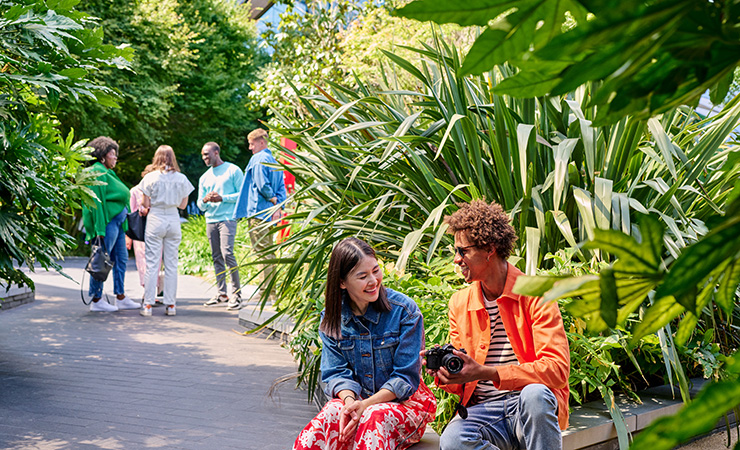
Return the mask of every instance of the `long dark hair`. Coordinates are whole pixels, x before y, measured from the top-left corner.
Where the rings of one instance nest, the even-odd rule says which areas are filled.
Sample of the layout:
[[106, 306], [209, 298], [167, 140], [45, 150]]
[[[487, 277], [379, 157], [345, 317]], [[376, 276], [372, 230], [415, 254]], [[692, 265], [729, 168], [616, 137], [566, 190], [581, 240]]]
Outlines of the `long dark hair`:
[[[330, 259], [327, 276], [327, 284], [325, 294], [325, 308], [324, 317], [319, 329], [327, 335], [336, 339], [341, 338], [341, 314], [344, 291], [340, 286], [341, 282], [345, 280], [348, 274], [352, 271], [362, 258], [369, 256], [376, 258], [375, 252], [369, 244], [357, 238], [351, 237], [341, 241], [334, 247]], [[385, 287], [380, 285], [378, 300], [372, 303], [373, 308], [380, 312], [390, 311], [391, 307], [387, 299]]]

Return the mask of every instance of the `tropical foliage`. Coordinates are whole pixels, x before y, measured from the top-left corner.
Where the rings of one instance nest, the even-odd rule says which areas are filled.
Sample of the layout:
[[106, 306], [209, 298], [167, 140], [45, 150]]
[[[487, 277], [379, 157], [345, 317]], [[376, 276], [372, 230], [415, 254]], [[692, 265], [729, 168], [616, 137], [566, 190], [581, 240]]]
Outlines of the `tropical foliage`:
[[461, 74], [483, 74], [495, 65], [507, 62], [521, 70], [496, 88], [497, 93], [528, 97], [565, 94], [590, 81], [601, 81], [589, 100], [589, 106], [599, 106], [596, 121], [599, 125], [614, 123], [628, 115], [638, 119], [647, 119], [682, 105], [695, 105], [709, 88], [715, 105], [724, 99], [733, 80], [734, 69], [740, 64], [740, 4], [732, 0], [574, 0], [556, 1], [524, 0], [513, 3], [507, 0], [475, 0], [462, 3], [432, 0], [416, 0], [396, 12], [401, 16], [444, 23], [480, 26], [484, 29], [468, 53], [460, 70]]
[[95, 74], [102, 68], [116, 70], [127, 67], [133, 50], [103, 43], [102, 31], [91, 17], [75, 9], [76, 1], [55, 2], [43, 1], [4, 1], [0, 13], [0, 58], [2, 62], [0, 73], [0, 279], [9, 287], [10, 283], [33, 286], [33, 282], [20, 269], [24, 264], [32, 269], [35, 262], [46, 268], [60, 268], [55, 261], [74, 242], [59, 224], [70, 208], [80, 208], [81, 202], [91, 200], [92, 191], [84, 187], [95, 182], [82, 169], [87, 153], [82, 142], [74, 143], [74, 133], [62, 134], [52, 112], [62, 100], [84, 98], [109, 106], [116, 105], [116, 95], [111, 89], [95, 81]]
[[[698, 434], [710, 431], [725, 412], [740, 407], [740, 385], [736, 361], [738, 344], [737, 333], [731, 332], [740, 275], [740, 188], [734, 191], [735, 200], [728, 206], [726, 214], [711, 220], [711, 230], [697, 242], [685, 249], [678, 258], [667, 262], [663, 257], [664, 229], [653, 216], [643, 216], [640, 225], [641, 241], [616, 230], [597, 230], [595, 238], [585, 246], [611, 252], [617, 259], [614, 264], [603, 268], [598, 276], [562, 277], [529, 277], [518, 280], [514, 290], [529, 295], [540, 295], [550, 301], [565, 297], [577, 298], [567, 308], [571, 313], [584, 318], [596, 329], [623, 326], [635, 310], [642, 308], [640, 322], [633, 328], [632, 347], [641, 337], [654, 333], [672, 341], [670, 348], [684, 348], [694, 332], [713, 323], [718, 329], [708, 329], [705, 333], [727, 333], [730, 340], [718, 340], [725, 345], [721, 367], [712, 374], [714, 378], [723, 380], [705, 388], [696, 399], [674, 417], [661, 420], [636, 439], [634, 448], [671, 449]], [[692, 426], [687, 429], [670, 428], [692, 414]], [[675, 336], [670, 333], [670, 325], [680, 318]], [[679, 375], [683, 393], [688, 388], [685, 377]]]
[[[593, 126], [596, 108], [586, 106], [594, 86], [587, 84], [566, 95], [521, 99], [495, 94], [495, 87], [516, 73], [508, 66], [498, 66], [481, 76], [458, 76], [461, 63], [459, 50], [440, 39], [416, 51], [421, 60], [417, 65], [390, 52], [385, 53], [397, 70], [415, 77], [422, 89], [398, 91], [358, 84], [355, 89], [332, 83], [319, 95], [301, 97], [311, 119], [307, 125], [276, 114], [283, 122], [281, 132], [299, 144], [291, 169], [301, 189], [295, 194], [296, 209], [291, 217], [293, 234], [279, 246], [282, 266], [273, 282], [280, 287], [284, 312], [297, 318], [297, 331], [315, 336], [316, 314], [320, 311], [327, 259], [334, 243], [347, 236], [358, 236], [371, 242], [386, 261], [394, 261], [395, 270], [423, 280], [433, 275], [427, 268], [443, 255], [451, 242], [440, 219], [451, 210], [454, 202], [480, 198], [498, 202], [510, 213], [521, 240], [512, 260], [529, 273], [554, 264], [543, 256], [567, 247], [573, 261], [591, 264], [611, 261], [610, 252], [593, 247], [582, 248], [578, 245], [602, 229], [615, 229], [637, 237], [641, 231], [632, 221], [635, 214], [653, 212], [669, 231], [664, 238], [669, 257], [677, 257], [683, 248], [707, 233], [706, 219], [723, 209], [738, 178], [737, 146], [725, 142], [740, 120], [739, 99], [732, 100], [717, 117], [702, 120], [691, 108], [682, 107], [648, 120], [627, 117], [608, 127]], [[596, 390], [608, 400], [613, 394], [611, 386], [619, 386], [616, 363], [606, 373], [613, 377], [611, 382], [589, 383], [605, 373], [587, 373], [588, 352], [596, 348], [603, 362], [614, 361], [611, 343], [625, 350], [623, 361], [635, 362], [628, 344], [635, 322], [630, 310], [623, 311], [629, 320], [602, 326], [602, 341], [578, 341], [579, 328], [571, 335], [574, 348], [583, 349], [581, 379], [572, 379], [574, 392], [587, 394]], [[666, 361], [665, 381], [687, 377], [681, 366], [681, 355], [670, 341], [641, 335], [640, 348], [655, 344]], [[315, 379], [311, 364], [302, 365], [307, 380]], [[318, 349], [317, 341], [302, 347]], [[638, 361], [636, 376], [644, 377]], [[620, 411], [612, 410], [616, 422]]]

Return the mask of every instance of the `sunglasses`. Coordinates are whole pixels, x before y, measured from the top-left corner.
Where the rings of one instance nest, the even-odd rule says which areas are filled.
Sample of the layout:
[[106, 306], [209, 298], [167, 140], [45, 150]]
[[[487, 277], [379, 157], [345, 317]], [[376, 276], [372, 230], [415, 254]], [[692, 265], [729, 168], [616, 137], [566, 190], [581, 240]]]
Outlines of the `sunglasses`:
[[458, 254], [463, 258], [465, 257], [467, 249], [478, 247], [475, 245], [471, 245], [467, 246], [461, 247], [458, 246], [454, 247], [454, 249], [453, 256]]

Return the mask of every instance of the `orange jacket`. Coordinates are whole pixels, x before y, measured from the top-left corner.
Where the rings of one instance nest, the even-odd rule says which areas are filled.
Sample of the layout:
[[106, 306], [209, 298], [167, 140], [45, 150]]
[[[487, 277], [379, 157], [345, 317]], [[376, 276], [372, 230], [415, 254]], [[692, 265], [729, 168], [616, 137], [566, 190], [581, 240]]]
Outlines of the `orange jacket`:
[[[498, 299], [499, 313], [519, 364], [497, 366], [500, 380], [496, 387], [503, 390], [520, 390], [528, 384], [537, 383], [546, 385], [553, 391], [558, 403], [558, 420], [561, 430], [568, 426], [569, 411], [568, 407], [570, 362], [569, 347], [560, 311], [556, 303], [541, 303], [539, 298], [528, 297], [512, 293], [515, 279], [523, 273], [509, 263], [504, 291]], [[470, 356], [480, 364], [484, 365], [490, 342], [490, 317], [484, 305], [481, 284], [477, 281], [454, 294], [449, 303], [450, 339], [455, 348], [464, 348]], [[461, 385], [437, 385], [448, 392], [462, 396], [462, 403], [467, 406], [478, 381], [466, 384], [464, 393]]]

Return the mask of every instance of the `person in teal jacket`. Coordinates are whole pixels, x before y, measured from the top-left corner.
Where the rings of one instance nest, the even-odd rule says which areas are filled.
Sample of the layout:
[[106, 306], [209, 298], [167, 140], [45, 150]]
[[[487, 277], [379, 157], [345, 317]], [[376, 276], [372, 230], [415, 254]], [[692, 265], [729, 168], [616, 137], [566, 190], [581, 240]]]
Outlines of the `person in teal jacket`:
[[[241, 292], [238, 263], [234, 253], [234, 245], [238, 222], [233, 217], [237, 199], [243, 182], [243, 171], [236, 165], [222, 160], [220, 154], [220, 146], [215, 142], [208, 142], [202, 148], [201, 155], [204, 162], [209, 168], [199, 179], [197, 205], [205, 213], [206, 233], [210, 244], [216, 277], [217, 293], [214, 297], [204, 303], [204, 306], [213, 306], [228, 301], [228, 309], [236, 310], [241, 308]], [[232, 285], [232, 298], [227, 297], [226, 275], [230, 277]]]
[[89, 141], [88, 146], [93, 148], [91, 155], [97, 160], [88, 170], [99, 174], [98, 179], [102, 184], [90, 187], [96, 196], [94, 207], [83, 206], [83, 220], [87, 240], [102, 236], [113, 265], [112, 270], [116, 300], [115, 305], [100, 301], [104, 284], [90, 277], [89, 294], [92, 298], [89, 311], [98, 312], [110, 312], [122, 309], [138, 309], [139, 305], [128, 297], [124, 291], [125, 274], [128, 257], [125, 241], [125, 235], [130, 194], [128, 187], [119, 179], [113, 170], [117, 163], [119, 146], [114, 140], [102, 136]]

